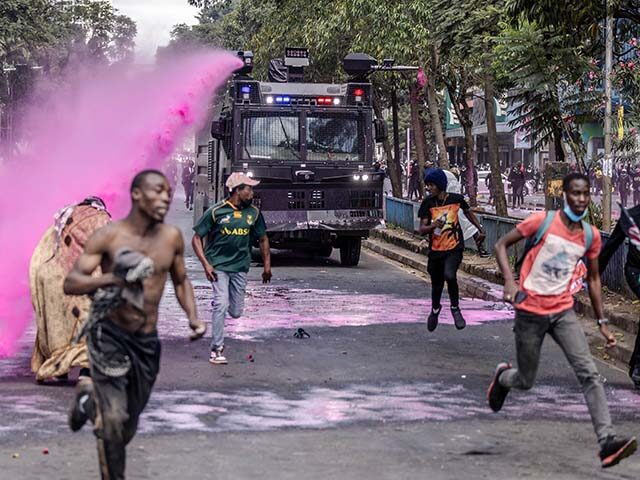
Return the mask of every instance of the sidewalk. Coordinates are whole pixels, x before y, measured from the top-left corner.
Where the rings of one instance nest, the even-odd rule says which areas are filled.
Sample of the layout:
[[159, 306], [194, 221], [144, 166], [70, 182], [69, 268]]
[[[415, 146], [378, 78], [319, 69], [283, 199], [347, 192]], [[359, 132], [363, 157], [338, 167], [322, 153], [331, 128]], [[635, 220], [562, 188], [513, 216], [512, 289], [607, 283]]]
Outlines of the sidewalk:
[[[638, 333], [638, 320], [640, 316], [640, 302], [606, 290], [602, 293], [605, 306], [605, 315], [610, 321], [610, 328], [618, 340], [618, 345], [612, 349], [605, 349], [603, 339], [594, 320], [594, 315], [588, 295], [584, 290], [576, 296], [575, 308], [583, 322], [584, 329], [594, 356], [614, 364], [626, 371], [634, 347], [635, 337]], [[426, 244], [422, 238], [399, 229], [385, 228], [371, 231], [371, 237], [362, 244], [367, 249], [427, 275]], [[497, 267], [495, 258], [482, 258], [467, 249], [458, 275], [462, 295], [487, 301], [502, 302], [502, 290], [503, 278]]]

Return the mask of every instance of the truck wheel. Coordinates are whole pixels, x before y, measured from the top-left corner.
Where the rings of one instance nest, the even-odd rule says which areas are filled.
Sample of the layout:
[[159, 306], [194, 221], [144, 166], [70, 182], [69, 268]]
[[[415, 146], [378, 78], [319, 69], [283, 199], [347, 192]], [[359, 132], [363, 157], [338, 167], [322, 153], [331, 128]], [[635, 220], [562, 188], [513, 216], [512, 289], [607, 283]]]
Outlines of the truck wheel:
[[347, 238], [342, 241], [340, 247], [340, 260], [342, 266], [357, 266], [359, 262], [361, 250], [361, 238]]

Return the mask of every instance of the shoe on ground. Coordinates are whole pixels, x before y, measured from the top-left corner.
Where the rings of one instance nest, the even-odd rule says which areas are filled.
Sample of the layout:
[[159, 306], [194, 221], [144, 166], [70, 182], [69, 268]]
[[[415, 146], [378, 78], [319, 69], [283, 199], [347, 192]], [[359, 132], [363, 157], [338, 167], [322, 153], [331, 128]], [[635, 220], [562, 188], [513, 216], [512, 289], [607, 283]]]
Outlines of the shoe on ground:
[[626, 438], [610, 436], [602, 446], [599, 454], [602, 468], [608, 468], [618, 464], [621, 460], [630, 456], [637, 450], [637, 441], [635, 437]]
[[90, 379], [80, 381], [77, 386], [77, 392], [68, 418], [70, 429], [74, 432], [80, 430], [91, 416], [92, 410], [94, 408], [93, 391], [93, 383]]
[[429, 332], [433, 332], [436, 328], [438, 324], [439, 315], [442, 307], [441, 307], [437, 309], [432, 309], [427, 321], [427, 328]]
[[225, 356], [223, 355], [224, 347], [220, 347], [216, 349], [211, 351], [210, 355], [209, 362], [213, 364], [220, 365], [228, 364], [228, 362]]
[[499, 382], [499, 378], [502, 373], [512, 367], [510, 363], [506, 362], [502, 362], [497, 365], [489, 387], [487, 393], [487, 398], [490, 408], [495, 412], [500, 411], [507, 396], [510, 389], [501, 385]]
[[459, 307], [451, 307], [451, 313], [453, 317], [455, 326], [458, 330], [464, 329], [466, 325], [466, 322], [463, 316]]
[[478, 253], [479, 257], [484, 258], [488, 258], [492, 255], [483, 247], [479, 247], [478, 249]]

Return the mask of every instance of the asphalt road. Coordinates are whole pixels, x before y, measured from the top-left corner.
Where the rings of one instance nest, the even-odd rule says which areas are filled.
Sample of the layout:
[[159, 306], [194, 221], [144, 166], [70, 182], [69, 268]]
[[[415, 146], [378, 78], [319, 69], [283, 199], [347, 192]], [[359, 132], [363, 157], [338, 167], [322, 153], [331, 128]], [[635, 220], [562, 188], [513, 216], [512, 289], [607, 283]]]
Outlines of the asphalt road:
[[[277, 479], [509, 479], [522, 478], [543, 479], [640, 478], [640, 454], [607, 471], [600, 470], [595, 439], [579, 386], [560, 351], [551, 341], [546, 342], [537, 385], [529, 392], [513, 392], [501, 413], [493, 414], [485, 403], [486, 388], [496, 362], [514, 357], [511, 312], [502, 305], [467, 299], [462, 304], [470, 325], [458, 332], [446, 314], [436, 332], [428, 334], [425, 323], [430, 291], [423, 278], [367, 253], [358, 268], [341, 268], [337, 259], [306, 258], [279, 251], [274, 256], [274, 281], [266, 287], [259, 283], [260, 266], [251, 270], [245, 317], [227, 322], [229, 366], [213, 366], [208, 363], [208, 341], [188, 343], [186, 322], [169, 287], [164, 298], [160, 330], [164, 342], [161, 373], [135, 439], [128, 448], [128, 479], [250, 479], [258, 477]], [[89, 427], [74, 435], [66, 429], [66, 413], [74, 389], [65, 385], [37, 386], [28, 371], [33, 332], [28, 333], [16, 358], [0, 361], [0, 479], [76, 479], [99, 478], [93, 436]], [[615, 423], [621, 433], [636, 433], [640, 399], [623, 373], [600, 364]], [[210, 316], [209, 288], [191, 253], [187, 259], [190, 276], [195, 284], [201, 316]], [[169, 220], [188, 231], [190, 218], [177, 200]], [[312, 337], [298, 340], [292, 333], [302, 326]]]

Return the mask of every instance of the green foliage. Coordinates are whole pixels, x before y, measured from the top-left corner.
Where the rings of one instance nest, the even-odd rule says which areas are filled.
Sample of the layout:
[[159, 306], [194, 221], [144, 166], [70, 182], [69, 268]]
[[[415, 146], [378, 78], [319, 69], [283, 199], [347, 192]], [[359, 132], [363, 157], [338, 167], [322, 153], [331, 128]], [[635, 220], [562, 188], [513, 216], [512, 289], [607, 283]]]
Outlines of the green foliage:
[[86, 59], [107, 63], [125, 60], [132, 58], [136, 28], [135, 24], [129, 17], [119, 14], [109, 1], [103, 0], [98, 1], [80, 0], [76, 2], [47, 0], [4, 0], [0, 5], [0, 64], [42, 64], [48, 69], [62, 68], [71, 58]]

